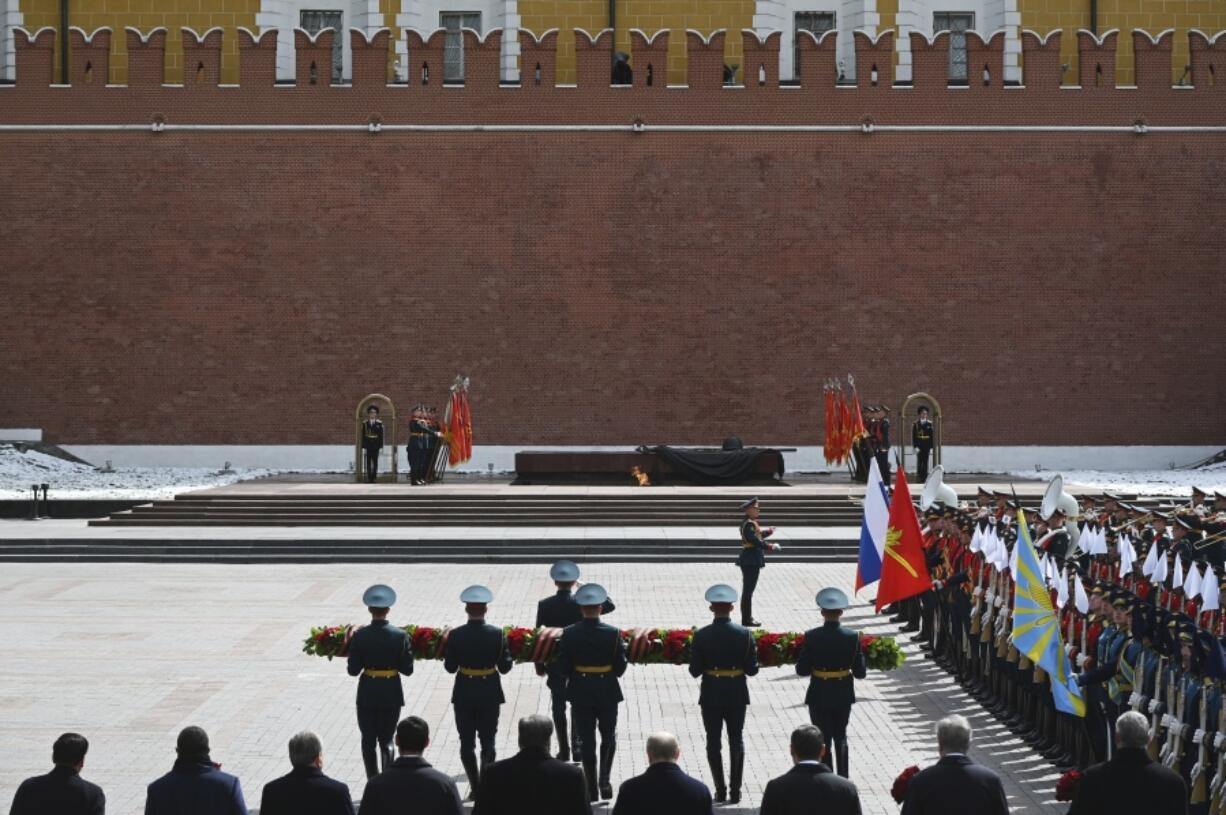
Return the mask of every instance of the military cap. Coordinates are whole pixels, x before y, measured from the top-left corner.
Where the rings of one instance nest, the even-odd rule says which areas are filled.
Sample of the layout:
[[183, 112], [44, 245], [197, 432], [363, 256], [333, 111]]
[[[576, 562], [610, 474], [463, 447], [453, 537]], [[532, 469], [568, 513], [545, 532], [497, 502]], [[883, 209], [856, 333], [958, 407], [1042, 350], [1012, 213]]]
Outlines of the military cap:
[[1191, 493], [1193, 497], [1199, 496], [1208, 497], [1208, 493], [1197, 486], [1192, 486]]
[[1112, 501], [1116, 502], [1118, 504], [1122, 503], [1123, 499], [1119, 494], [1104, 492], [1103, 496], [1105, 500]]
[[578, 565], [572, 561], [568, 560], [559, 560], [553, 564], [550, 570], [550, 578], [555, 581], [560, 582], [571, 582], [577, 580], [581, 574]]
[[746, 501], [739, 505], [740, 510], [745, 510], [751, 507], [757, 506], [759, 502], [759, 498], [755, 497]]
[[473, 585], [464, 589], [460, 596], [460, 601], [469, 604], [487, 604], [493, 601], [493, 594], [487, 587], [479, 585]]
[[1091, 594], [1095, 594], [1102, 595], [1105, 593], [1105, 584], [1100, 580], [1094, 583], [1091, 589]]
[[1171, 517], [1170, 514], [1161, 507], [1156, 507], [1149, 512], [1155, 519], [1159, 519], [1165, 521], [1169, 521]]
[[940, 502], [934, 502], [924, 513], [925, 517], [941, 517], [944, 505]]
[[600, 584], [588, 583], [578, 589], [575, 593], [574, 598], [576, 603], [581, 606], [598, 606], [603, 604], [607, 600], [608, 596], [607, 591]]
[[704, 598], [708, 603], [733, 603], [737, 602], [738, 596], [734, 588], [725, 584], [715, 584], [706, 591]]
[[1175, 520], [1177, 525], [1187, 530], [1195, 530], [1197, 527], [1192, 524], [1184, 516], [1176, 516]]
[[369, 608], [390, 608], [396, 601], [396, 594], [394, 590], [388, 586], [381, 584], [377, 584], [368, 588], [364, 593], [362, 599], [364, 604]]
[[846, 609], [849, 605], [849, 601], [847, 595], [840, 589], [833, 587], [826, 587], [819, 591], [816, 596], [816, 603], [822, 610], [841, 610]]
[[990, 490], [981, 485], [977, 487], [977, 496], [986, 497], [994, 497], [994, 493]]
[[1216, 508], [1219, 505], [1226, 507], [1226, 494], [1219, 492], [1215, 491], [1214, 496], [1214, 504]]

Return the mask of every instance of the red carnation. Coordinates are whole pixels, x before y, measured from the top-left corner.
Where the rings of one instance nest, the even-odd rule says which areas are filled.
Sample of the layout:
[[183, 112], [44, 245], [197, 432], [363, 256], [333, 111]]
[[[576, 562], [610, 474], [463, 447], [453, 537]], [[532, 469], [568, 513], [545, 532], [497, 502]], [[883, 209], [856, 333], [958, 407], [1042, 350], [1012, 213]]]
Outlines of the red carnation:
[[1075, 769], [1070, 769], [1063, 774], [1056, 783], [1056, 800], [1060, 802], [1070, 802], [1075, 798], [1077, 790], [1081, 780], [1081, 773]]
[[523, 628], [513, 628], [507, 632], [508, 647], [512, 657], [518, 657], [522, 652], [525, 639], [530, 630]]
[[895, 780], [891, 788], [891, 795], [897, 803], [902, 804], [906, 797], [909, 786], [912, 778], [920, 772], [918, 766], [912, 765], [904, 770]]
[[684, 629], [667, 631], [663, 640], [663, 651], [665, 659], [672, 662], [679, 662], [683, 660], [686, 643], [692, 631]]
[[878, 638], [877, 636], [866, 634], [861, 635], [861, 647], [864, 652], [867, 652], [869, 648]]

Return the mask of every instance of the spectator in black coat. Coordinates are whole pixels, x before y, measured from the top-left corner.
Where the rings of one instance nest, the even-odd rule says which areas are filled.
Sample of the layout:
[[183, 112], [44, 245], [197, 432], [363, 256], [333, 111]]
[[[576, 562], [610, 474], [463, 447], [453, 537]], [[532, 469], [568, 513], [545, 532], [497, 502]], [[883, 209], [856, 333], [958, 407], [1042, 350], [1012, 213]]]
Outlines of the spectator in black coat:
[[367, 782], [362, 798], [358, 815], [463, 815], [463, 807], [457, 786], [453, 779], [432, 767], [421, 755], [429, 743], [429, 726], [422, 718], [410, 716], [400, 722], [396, 729], [395, 739], [400, 755], [387, 769]]
[[553, 724], [549, 717], [537, 714], [519, 720], [519, 753], [513, 757], [488, 766], [482, 773], [472, 815], [519, 815], [526, 812], [535, 815], [591, 815], [591, 807], [582, 770], [576, 766], [551, 757], [550, 748]]
[[828, 753], [819, 727], [806, 723], [792, 732], [790, 750], [795, 766], [787, 773], [768, 782], [760, 804], [760, 815], [807, 815], [817, 812], [827, 815], [862, 815], [856, 785], [834, 773], [823, 760]]
[[1175, 771], [1151, 760], [1146, 751], [1149, 723], [1143, 714], [1129, 710], [1116, 721], [1115, 739], [1118, 750], [1109, 761], [1089, 767], [1083, 774], [1068, 815], [1095, 815], [1102, 813], [1138, 812], [1147, 815], [1186, 815], [1188, 808], [1187, 788], [1182, 777]]
[[680, 749], [676, 737], [669, 733], [662, 732], [652, 735], [647, 742], [647, 754], [649, 766], [644, 773], [622, 783], [613, 810], [613, 815], [713, 815], [712, 797], [709, 788], [700, 781], [689, 776], [677, 765]]
[[323, 774], [322, 746], [318, 736], [310, 732], [301, 732], [291, 738], [288, 746], [290, 760], [293, 768], [290, 773], [266, 784], [264, 788], [259, 812], [263, 815], [354, 815], [354, 807], [348, 786]]
[[220, 771], [220, 766], [211, 761], [208, 735], [201, 727], [189, 726], [180, 732], [177, 741], [177, 759], [171, 771], [148, 786], [145, 815], [248, 815], [238, 777]]
[[921, 771], [910, 782], [902, 809], [902, 815], [929, 815], [963, 812], [979, 815], [1008, 815], [1008, 805], [999, 776], [991, 770], [975, 763], [967, 756], [972, 734], [969, 722], [963, 716], [951, 715], [938, 722], [936, 730], [940, 759], [937, 764]]
[[48, 812], [60, 815], [103, 815], [105, 810], [105, 797], [100, 787], [81, 778], [80, 774], [88, 748], [88, 742], [84, 736], [74, 733], [64, 733], [53, 744], [53, 769], [47, 774], [26, 779], [18, 788], [11, 806], [10, 815], [43, 815]]

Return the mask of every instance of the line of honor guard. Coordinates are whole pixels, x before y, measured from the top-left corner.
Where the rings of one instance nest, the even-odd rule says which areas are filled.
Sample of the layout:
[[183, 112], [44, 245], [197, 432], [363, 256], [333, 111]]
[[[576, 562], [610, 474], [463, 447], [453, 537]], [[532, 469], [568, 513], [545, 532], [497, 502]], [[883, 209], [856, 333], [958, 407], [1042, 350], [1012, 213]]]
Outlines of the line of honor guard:
[[948, 502], [924, 501], [924, 544], [934, 589], [926, 595], [897, 605], [894, 621], [905, 623], [928, 656], [951, 673], [1002, 722], [1061, 768], [1082, 767], [1108, 759], [1114, 748], [1114, 723], [1120, 714], [1133, 709], [1151, 718], [1150, 756], [1181, 773], [1188, 787], [1190, 813], [1226, 814], [1226, 706], [1221, 702], [1226, 681], [1226, 620], [1219, 606], [1226, 553], [1226, 495], [1209, 496], [1196, 489], [1189, 505], [1142, 508], [1113, 493], [1077, 501], [1054, 482], [1040, 508], [1020, 507], [1046, 574], [1063, 641], [1087, 705], [1084, 720], [1055, 709], [1046, 672], [1010, 644], [1014, 584], [1008, 563], [1017, 539], [1018, 503], [1014, 495], [980, 488], [973, 505], [956, 506], [957, 496], [949, 489]]
[[[549, 570], [557, 592], [539, 602], [536, 624], [543, 632], [561, 630], [554, 661], [536, 664], [550, 691], [552, 712], [559, 739], [558, 758], [582, 763], [589, 801], [608, 800], [613, 797], [611, 774], [616, 748], [618, 709], [624, 699], [619, 682], [629, 663], [621, 631], [599, 619], [616, 608], [603, 587], [592, 582], [578, 587], [579, 567], [571, 561], [559, 561]], [[757, 648], [751, 630], [730, 620], [738, 595], [730, 585], [716, 584], [703, 595], [714, 617], [710, 624], [694, 632], [689, 672], [700, 680], [699, 701], [706, 737], [706, 749], [715, 785], [714, 801], [740, 803], [746, 753], [743, 735], [749, 698], [747, 678], [759, 673]], [[503, 630], [484, 621], [493, 593], [484, 586], [469, 586], [460, 595], [469, 621], [445, 634], [444, 669], [455, 676], [451, 702], [460, 739], [461, 761], [469, 781], [471, 798], [486, 767], [493, 762], [500, 707], [505, 701], [499, 677], [512, 669], [513, 661]], [[389, 625], [387, 616], [397, 597], [389, 586], [371, 586], [362, 597], [373, 620], [352, 634], [348, 646], [348, 671], [359, 678], [357, 705], [362, 751], [369, 779], [391, 763], [391, 741], [404, 699], [400, 677], [413, 674], [412, 646], [404, 631]], [[859, 635], [839, 623], [849, 598], [839, 589], [825, 588], [816, 597], [825, 624], [806, 633], [797, 671], [810, 679], [806, 700], [812, 720], [829, 738], [840, 775], [848, 776], [846, 726], [854, 699], [854, 679], [866, 676]], [[722, 742], [726, 730], [730, 755], [729, 774], [724, 773]], [[479, 764], [475, 746], [479, 738], [481, 746]]]

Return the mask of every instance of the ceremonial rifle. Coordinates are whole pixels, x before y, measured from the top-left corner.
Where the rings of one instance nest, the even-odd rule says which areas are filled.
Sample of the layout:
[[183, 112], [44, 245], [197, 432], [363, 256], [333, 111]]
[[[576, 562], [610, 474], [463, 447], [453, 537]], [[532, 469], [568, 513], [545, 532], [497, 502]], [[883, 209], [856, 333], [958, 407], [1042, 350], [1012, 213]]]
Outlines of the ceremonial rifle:
[[1176, 701], [1181, 694], [1178, 687], [1181, 682], [1181, 670], [1171, 661], [1171, 676], [1167, 678], [1165, 710], [1162, 716], [1161, 722], [1162, 726], [1167, 728], [1167, 733], [1164, 744], [1159, 752], [1157, 760], [1166, 765], [1168, 757], [1173, 747], [1171, 729], [1177, 708]]
[[[1162, 706], [1163, 683], [1165, 678], [1166, 662], [1166, 656], [1160, 656], [1159, 660], [1158, 671], [1155, 678], [1155, 688], [1153, 696], [1150, 701], [1151, 715], [1150, 739], [1147, 747], [1147, 751], [1151, 759], [1157, 761], [1160, 755], [1159, 742], [1162, 715], [1157, 712]], [[1170, 696], [1169, 685], [1166, 696]]]
[[1215, 736], [1215, 748], [1218, 752], [1216, 769], [1209, 793], [1210, 800], [1209, 813], [1217, 813], [1221, 812], [1226, 801], [1223, 800], [1223, 783], [1226, 779], [1226, 750], [1223, 743], [1226, 738], [1226, 704], [1222, 704], [1219, 711], [1218, 726]]
[[1197, 760], [1191, 771], [1191, 792], [1190, 803], [1195, 805], [1205, 803], [1207, 799], [1207, 786], [1205, 772], [1205, 766], [1208, 762], [1208, 750], [1205, 740], [1207, 724], [1207, 707], [1208, 687], [1211, 680], [1205, 677], [1202, 681], [1199, 704], [1199, 732], [1200, 738], [1197, 755]]
[[1179, 766], [1183, 757], [1184, 747], [1183, 731], [1186, 700], [1186, 692], [1187, 680], [1180, 670], [1179, 685], [1176, 697], [1176, 714], [1168, 726], [1168, 735], [1167, 754], [1164, 762], [1166, 766], [1173, 769]]

